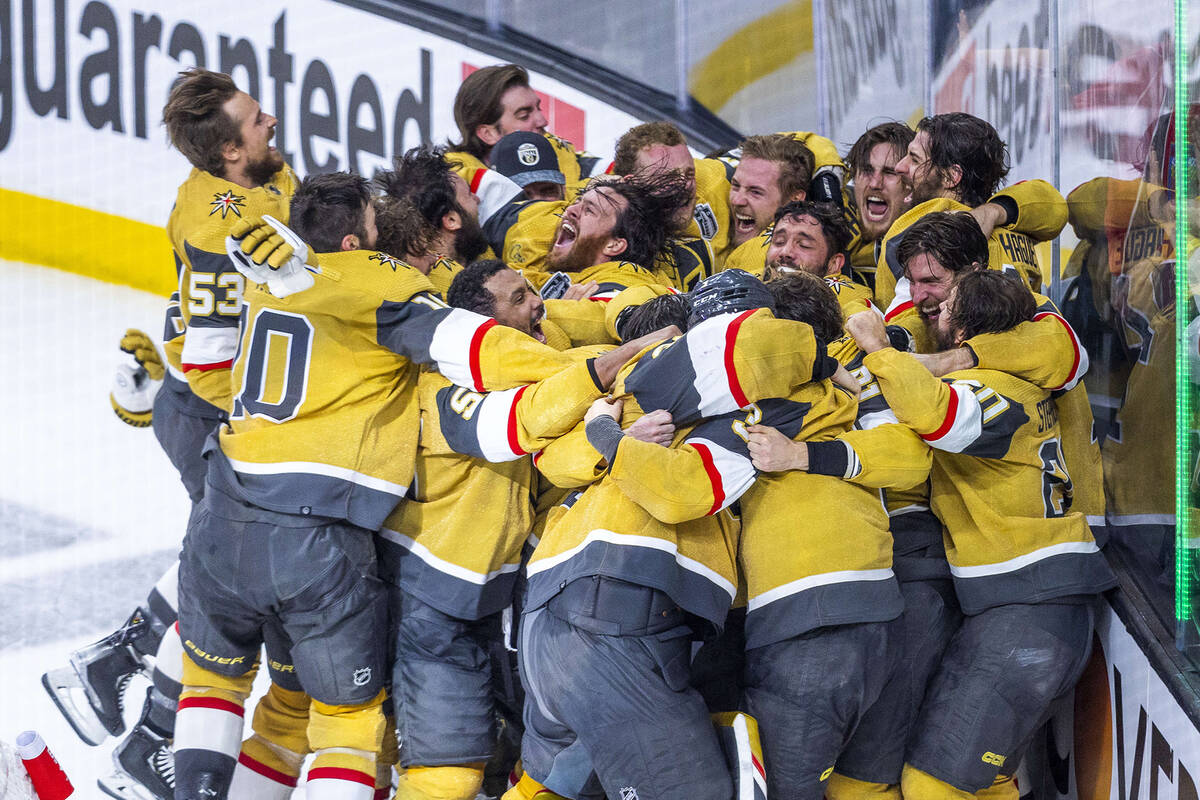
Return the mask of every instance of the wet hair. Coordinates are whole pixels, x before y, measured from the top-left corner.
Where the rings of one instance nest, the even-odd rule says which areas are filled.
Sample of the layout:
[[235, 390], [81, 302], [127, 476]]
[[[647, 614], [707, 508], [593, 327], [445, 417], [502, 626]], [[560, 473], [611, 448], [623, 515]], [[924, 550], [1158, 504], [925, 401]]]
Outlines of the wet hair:
[[170, 142], [195, 167], [220, 177], [224, 171], [223, 147], [228, 143], [241, 146], [242, 140], [238, 125], [222, 108], [239, 90], [229, 75], [200, 68], [179, 72], [179, 78], [171, 89], [167, 102], [163, 110], [163, 120]]
[[496, 259], [481, 259], [473, 262], [455, 276], [447, 293], [447, 303], [453, 307], [460, 308], [491, 317], [495, 312], [495, 298], [485, 285], [489, 279], [501, 271], [511, 269], [503, 261]]
[[643, 149], [657, 145], [672, 147], [686, 144], [686, 138], [675, 124], [665, 121], [645, 123], [635, 126], [622, 135], [617, 142], [614, 156], [612, 172], [618, 175], [629, 175], [638, 169], [637, 156]]
[[988, 240], [973, 217], [967, 213], [949, 212], [933, 212], [923, 216], [904, 231], [897, 249], [897, 257], [905, 269], [912, 258], [924, 254], [932, 257], [945, 269], [955, 273], [970, 269], [976, 264], [987, 266], [989, 250]]
[[999, 333], [1009, 330], [1021, 323], [1032, 320], [1036, 311], [1036, 301], [1028, 288], [1018, 277], [992, 270], [972, 270], [955, 275], [955, 300], [949, 314], [950, 328], [968, 338], [985, 333]]
[[903, 158], [911, 141], [915, 136], [915, 132], [906, 124], [899, 122], [887, 122], [870, 128], [857, 139], [846, 156], [845, 161], [851, 176], [870, 165], [870, 154], [878, 144], [887, 144], [892, 148], [897, 160]]
[[460, 86], [454, 100], [453, 115], [461, 137], [461, 143], [452, 145], [452, 149], [467, 152], [483, 161], [492, 147], [478, 137], [476, 130], [479, 125], [495, 125], [503, 115], [502, 96], [512, 87], [529, 87], [528, 71], [515, 63], [480, 68], [466, 77]]
[[440, 230], [444, 216], [452, 211], [464, 213], [457, 201], [450, 167], [444, 158], [444, 149], [424, 145], [410, 149], [393, 159], [393, 169], [376, 174], [375, 182], [384, 194], [377, 207], [383, 218], [376, 223], [380, 226], [380, 248], [398, 257], [424, 255], [430, 242]]
[[788, 198], [800, 191], [808, 192], [815, 167], [815, 158], [809, 148], [789, 135], [783, 134], [751, 136], [740, 143], [741, 159], [756, 158], [777, 163], [780, 171], [779, 188], [784, 199]]
[[687, 295], [670, 293], [658, 296], [640, 305], [630, 309], [627, 316], [620, 324], [621, 341], [628, 341], [674, 324], [682, 331], [686, 331], [691, 305]]
[[626, 250], [619, 255], [622, 260], [650, 269], [659, 251], [663, 249], [672, 227], [672, 219], [676, 212], [690, 201], [691, 196], [686, 179], [677, 175], [643, 171], [626, 176], [620, 180], [591, 183], [587, 190], [591, 191], [600, 186], [608, 188], [625, 198], [627, 205], [617, 216], [611, 236], [626, 239]]
[[825, 280], [807, 272], [797, 271], [769, 280], [766, 285], [775, 299], [777, 318], [800, 321], [809, 324], [817, 336], [827, 343], [843, 337], [843, 316], [837, 297]]
[[931, 166], [944, 172], [956, 164], [963, 170], [961, 179], [955, 190], [964, 204], [974, 207], [984, 203], [998, 189], [1009, 170], [1007, 147], [991, 124], [973, 115], [961, 112], [953, 112], [924, 118], [918, 123], [917, 131], [927, 133], [929, 140], [929, 155]]
[[827, 259], [846, 251], [853, 237], [853, 233], [846, 222], [843, 210], [832, 203], [805, 200], [789, 202], [780, 208], [775, 215], [775, 223], [786, 217], [797, 219], [806, 216], [815, 220], [822, 231], [828, 250]]
[[342, 241], [346, 235], [355, 234], [365, 243], [366, 238], [365, 225], [366, 206], [371, 200], [370, 185], [366, 178], [347, 172], [336, 172], [306, 177], [301, 183], [291, 199], [289, 225], [302, 240], [316, 253], [336, 252], [341, 250]]

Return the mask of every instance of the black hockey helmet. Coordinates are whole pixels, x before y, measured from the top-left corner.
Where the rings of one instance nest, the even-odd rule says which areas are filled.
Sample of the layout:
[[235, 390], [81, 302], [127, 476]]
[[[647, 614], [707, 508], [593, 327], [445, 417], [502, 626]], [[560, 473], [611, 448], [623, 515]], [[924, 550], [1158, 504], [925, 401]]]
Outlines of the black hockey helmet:
[[692, 307], [688, 323], [690, 327], [709, 318], [720, 314], [741, 312], [761, 308], [767, 308], [774, 312], [775, 304], [772, 294], [762, 281], [744, 270], [736, 269], [726, 269], [700, 282], [690, 293]]

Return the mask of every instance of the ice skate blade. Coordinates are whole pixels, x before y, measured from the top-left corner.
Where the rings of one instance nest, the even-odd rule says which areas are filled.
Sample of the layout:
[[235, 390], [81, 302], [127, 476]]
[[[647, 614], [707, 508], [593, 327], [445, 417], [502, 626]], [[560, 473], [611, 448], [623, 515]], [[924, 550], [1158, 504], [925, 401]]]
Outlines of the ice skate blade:
[[122, 800], [165, 800], [157, 797], [127, 773], [122, 770], [117, 770], [112, 774], [97, 780], [98, 787], [108, 796]]
[[87, 694], [75, 670], [69, 666], [43, 673], [41, 683], [54, 703], [73, 730], [87, 745], [96, 746], [104, 742], [110, 734], [90, 704]]

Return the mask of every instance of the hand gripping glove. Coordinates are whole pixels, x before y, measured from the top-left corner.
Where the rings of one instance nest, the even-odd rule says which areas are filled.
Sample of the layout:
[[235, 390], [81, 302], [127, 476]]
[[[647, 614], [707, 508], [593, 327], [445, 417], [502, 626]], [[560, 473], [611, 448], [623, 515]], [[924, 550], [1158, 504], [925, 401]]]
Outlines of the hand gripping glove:
[[120, 342], [122, 358], [116, 369], [110, 394], [110, 401], [116, 415], [124, 422], [135, 427], [145, 427], [151, 424], [153, 402], [164, 376], [165, 368], [155, 345], [149, 336], [140, 330], [128, 329]]
[[270, 215], [242, 219], [235, 224], [226, 238], [226, 251], [238, 271], [253, 283], [266, 285], [272, 295], [282, 298], [309, 288], [314, 284], [314, 274], [321, 271], [304, 241], [289, 228]]

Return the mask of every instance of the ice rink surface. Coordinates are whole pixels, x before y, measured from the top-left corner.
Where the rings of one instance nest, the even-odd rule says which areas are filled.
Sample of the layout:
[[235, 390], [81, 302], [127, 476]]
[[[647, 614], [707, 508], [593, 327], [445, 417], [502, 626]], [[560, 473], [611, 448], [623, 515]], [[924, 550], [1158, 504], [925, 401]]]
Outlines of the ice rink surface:
[[[74, 734], [42, 688], [39, 677], [45, 670], [64, 665], [71, 650], [108, 634], [120, 625], [176, 557], [191, 506], [181, 483], [150, 429], [137, 429], [120, 422], [109, 405], [108, 394], [120, 337], [129, 326], [143, 329], [156, 340], [161, 336], [165, 298], [52, 269], [0, 261], [0, 329], [3, 333], [0, 355], [0, 421], [0, 542], [0, 739], [12, 743], [23, 729], [38, 730], [71, 779], [81, 800], [106, 797], [96, 786], [96, 778], [109, 772], [115, 739], [90, 748]], [[139, 712], [148, 682], [136, 678], [126, 693], [126, 720], [131, 724]]]

